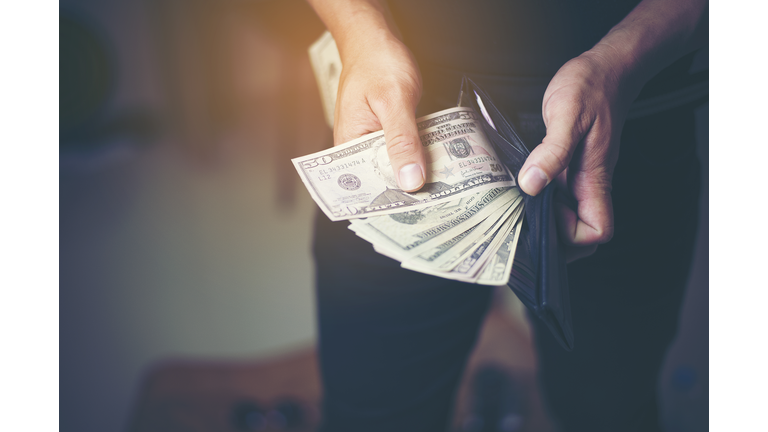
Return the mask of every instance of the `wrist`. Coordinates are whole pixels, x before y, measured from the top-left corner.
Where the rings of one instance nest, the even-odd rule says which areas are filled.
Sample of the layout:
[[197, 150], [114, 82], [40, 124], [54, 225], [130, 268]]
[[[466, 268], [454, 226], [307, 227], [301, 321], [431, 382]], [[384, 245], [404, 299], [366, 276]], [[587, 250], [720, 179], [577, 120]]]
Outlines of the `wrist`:
[[611, 106], [627, 108], [638, 95], [642, 85], [638, 85], [636, 80], [632, 73], [632, 65], [625, 60], [622, 56], [610, 47], [602, 47], [598, 45], [573, 60], [566, 65], [573, 64], [577, 66], [576, 73], [580, 74], [582, 84], [588, 93], [590, 98], [601, 98], [608, 102]]
[[347, 28], [343, 36], [337, 43], [341, 60], [343, 65], [351, 65], [372, 54], [376, 55], [383, 56], [394, 51], [402, 51], [406, 47], [388, 26], [378, 25], [379, 26], [356, 25], [352, 28]]
[[616, 93], [631, 101], [637, 96], [645, 83], [650, 78], [644, 69], [641, 58], [626, 37], [610, 39], [611, 33], [583, 55], [597, 63], [606, 76], [606, 85]]
[[708, 0], [684, 0], [672, 2], [664, 0], [643, 0], [628, 16], [610, 30], [588, 53], [604, 60], [614, 72], [622, 83], [625, 89], [636, 96], [644, 84], [659, 72], [680, 57], [703, 45], [707, 41]]
[[388, 8], [385, 3], [377, 0], [309, 0], [335, 39], [343, 65], [350, 64], [367, 53], [389, 48], [401, 44], [401, 35]]

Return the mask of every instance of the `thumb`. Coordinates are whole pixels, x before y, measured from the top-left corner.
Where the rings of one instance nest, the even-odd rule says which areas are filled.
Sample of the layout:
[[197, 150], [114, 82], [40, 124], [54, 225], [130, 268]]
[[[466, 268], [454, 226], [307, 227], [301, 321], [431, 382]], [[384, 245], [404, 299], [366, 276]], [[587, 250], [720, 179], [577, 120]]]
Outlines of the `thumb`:
[[384, 131], [387, 149], [393, 171], [399, 186], [403, 191], [409, 192], [418, 191], [425, 183], [425, 153], [418, 132], [415, 117], [415, 110], [416, 102], [407, 96], [385, 104], [372, 105], [372, 109], [378, 118]]
[[520, 188], [529, 195], [534, 196], [539, 193], [569, 165], [575, 149], [587, 131], [580, 127], [578, 118], [574, 111], [565, 112], [552, 113], [548, 116], [552, 119], [547, 126], [547, 133], [541, 144], [533, 150], [522, 167], [518, 178]]

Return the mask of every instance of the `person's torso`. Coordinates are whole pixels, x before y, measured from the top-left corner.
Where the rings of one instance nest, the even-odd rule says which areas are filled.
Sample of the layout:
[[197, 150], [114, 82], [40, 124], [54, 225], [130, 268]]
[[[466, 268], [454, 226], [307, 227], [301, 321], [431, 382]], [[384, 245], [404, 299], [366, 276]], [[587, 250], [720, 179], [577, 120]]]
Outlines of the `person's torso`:
[[577, 1], [555, 0], [485, 0], [473, 1], [389, 0], [389, 4], [406, 42], [421, 63], [431, 66], [451, 68], [479, 73], [509, 75], [520, 77], [552, 77], [565, 62], [591, 48], [616, 24], [626, 16], [639, 1], [635, 0], [585, 0]]

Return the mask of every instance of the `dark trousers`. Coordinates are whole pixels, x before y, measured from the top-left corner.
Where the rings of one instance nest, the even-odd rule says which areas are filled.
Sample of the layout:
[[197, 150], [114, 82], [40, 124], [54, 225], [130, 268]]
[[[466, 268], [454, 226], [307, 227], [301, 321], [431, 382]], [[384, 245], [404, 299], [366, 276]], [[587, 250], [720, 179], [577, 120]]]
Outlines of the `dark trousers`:
[[[613, 185], [615, 234], [610, 243], [600, 246], [594, 255], [568, 265], [575, 343], [573, 352], [566, 352], [538, 319], [532, 318], [539, 368], [539, 381], [552, 415], [564, 431], [659, 431], [657, 408], [657, 382], [664, 355], [675, 334], [693, 251], [698, 218], [699, 164], [695, 154], [693, 107], [684, 107], [625, 123]], [[446, 431], [453, 396], [490, 301], [492, 288], [440, 279], [399, 268], [399, 263], [376, 253], [371, 246], [347, 229], [347, 222], [330, 222], [320, 211], [316, 220], [313, 252], [316, 261], [321, 373], [324, 387], [323, 432], [372, 431]], [[528, 101], [505, 100], [504, 88], [479, 81], [530, 141], [542, 133], [538, 95], [538, 114], [526, 114]]]

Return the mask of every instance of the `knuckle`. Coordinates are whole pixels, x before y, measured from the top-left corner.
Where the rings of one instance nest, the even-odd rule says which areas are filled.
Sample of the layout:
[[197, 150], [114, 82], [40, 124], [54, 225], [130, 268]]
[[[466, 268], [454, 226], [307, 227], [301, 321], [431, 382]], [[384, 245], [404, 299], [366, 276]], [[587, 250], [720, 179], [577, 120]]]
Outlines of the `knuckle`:
[[371, 108], [375, 112], [386, 113], [391, 111], [393, 106], [393, 99], [391, 94], [385, 91], [378, 90], [368, 97], [368, 102]]
[[420, 98], [421, 92], [418, 86], [413, 86], [395, 81], [393, 82], [386, 82], [378, 83], [372, 90], [368, 97], [368, 101], [371, 107], [374, 111], [393, 115], [404, 106], [411, 108], [416, 106]]
[[545, 104], [543, 111], [546, 120], [559, 121], [565, 121], [577, 126], [581, 126], [583, 122], [583, 118], [587, 112], [585, 99], [580, 94], [571, 92], [565, 89], [561, 89], [549, 98]]
[[368, 98], [368, 100], [371, 110], [383, 119], [387, 118], [391, 118], [397, 115], [397, 114], [403, 107], [399, 97], [395, 94], [391, 93], [386, 93], [382, 94], [378, 94]]
[[341, 111], [339, 116], [335, 119], [333, 132], [334, 136], [334, 145], [338, 145], [349, 141], [376, 130], [380, 130], [381, 126], [375, 116], [364, 110], [349, 110]]

